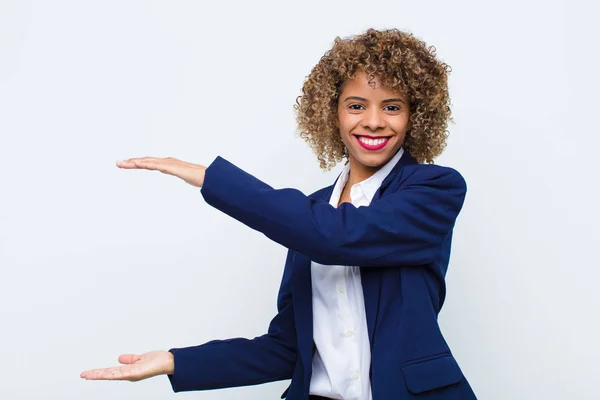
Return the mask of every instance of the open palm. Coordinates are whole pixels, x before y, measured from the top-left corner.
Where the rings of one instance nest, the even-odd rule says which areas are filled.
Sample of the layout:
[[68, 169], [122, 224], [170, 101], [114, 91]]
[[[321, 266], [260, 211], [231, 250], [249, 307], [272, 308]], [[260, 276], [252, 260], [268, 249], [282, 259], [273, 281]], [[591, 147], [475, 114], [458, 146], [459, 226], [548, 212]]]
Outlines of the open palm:
[[116, 166], [123, 169], [137, 169], [156, 170], [166, 174], [175, 176], [180, 178], [189, 184], [197, 187], [201, 187], [203, 183], [206, 167], [202, 165], [187, 162], [171, 157], [162, 158], [150, 157], [141, 157], [139, 158], [131, 158], [127, 160], [117, 161]]
[[126, 365], [116, 367], [96, 369], [85, 371], [80, 374], [80, 377], [89, 380], [128, 380], [133, 382], [138, 381], [162, 374], [173, 374], [173, 357], [172, 353], [165, 351], [159, 350], [153, 351], [139, 355], [133, 354], [124, 354], [118, 357], [118, 362]]

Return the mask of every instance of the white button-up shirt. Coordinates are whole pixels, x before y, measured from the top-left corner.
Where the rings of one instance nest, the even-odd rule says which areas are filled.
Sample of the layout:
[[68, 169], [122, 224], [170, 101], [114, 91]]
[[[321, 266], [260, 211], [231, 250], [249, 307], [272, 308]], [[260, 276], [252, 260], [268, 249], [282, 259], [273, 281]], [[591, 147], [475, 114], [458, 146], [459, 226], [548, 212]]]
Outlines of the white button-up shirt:
[[[323, 265], [312, 261], [311, 267], [313, 318], [313, 336], [316, 347], [312, 362], [312, 374], [309, 393], [330, 398], [348, 400], [372, 400], [371, 387], [369, 377], [371, 358], [363, 293], [359, 266]], [[351, 202], [355, 207], [368, 206], [385, 178], [401, 158], [405, 149], [401, 148], [393, 158], [369, 178], [352, 186], [350, 193]], [[349, 177], [349, 164], [347, 164], [337, 180], [330, 198], [330, 204], [337, 208], [340, 197]]]

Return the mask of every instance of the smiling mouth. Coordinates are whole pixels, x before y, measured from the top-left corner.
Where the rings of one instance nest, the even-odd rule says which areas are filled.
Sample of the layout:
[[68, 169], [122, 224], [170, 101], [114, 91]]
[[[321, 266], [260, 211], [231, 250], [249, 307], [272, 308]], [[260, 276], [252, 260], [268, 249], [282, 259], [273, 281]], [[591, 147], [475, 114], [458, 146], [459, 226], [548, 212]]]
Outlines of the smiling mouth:
[[389, 141], [391, 137], [389, 135], [388, 137], [364, 135], [354, 135], [358, 142], [364, 149], [372, 151], [379, 150], [385, 147]]

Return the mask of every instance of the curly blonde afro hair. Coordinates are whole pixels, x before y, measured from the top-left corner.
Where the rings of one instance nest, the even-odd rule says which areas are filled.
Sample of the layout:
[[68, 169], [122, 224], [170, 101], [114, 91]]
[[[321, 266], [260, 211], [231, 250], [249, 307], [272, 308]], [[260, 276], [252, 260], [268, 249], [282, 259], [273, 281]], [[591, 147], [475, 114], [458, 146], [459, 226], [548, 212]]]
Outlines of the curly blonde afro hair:
[[294, 107], [300, 135], [312, 148], [317, 155], [321, 168], [329, 170], [344, 158], [348, 158], [348, 153], [342, 141], [337, 124], [337, 109], [339, 95], [344, 82], [353, 78], [358, 71], [365, 71], [370, 83], [376, 76], [380, 81], [381, 85], [392, 90], [398, 90], [406, 95], [410, 104], [410, 129], [407, 133], [403, 147], [420, 163], [433, 163], [433, 158], [441, 154], [446, 145], [448, 121], [454, 122], [451, 117], [450, 100], [448, 90], [448, 73], [452, 70], [448, 65], [435, 58], [436, 47], [428, 46], [411, 34], [394, 29], [381, 31], [370, 29], [363, 34], [343, 39], [336, 37], [332, 48], [325, 53], [306, 79], [302, 88], [302, 95], [297, 98]]

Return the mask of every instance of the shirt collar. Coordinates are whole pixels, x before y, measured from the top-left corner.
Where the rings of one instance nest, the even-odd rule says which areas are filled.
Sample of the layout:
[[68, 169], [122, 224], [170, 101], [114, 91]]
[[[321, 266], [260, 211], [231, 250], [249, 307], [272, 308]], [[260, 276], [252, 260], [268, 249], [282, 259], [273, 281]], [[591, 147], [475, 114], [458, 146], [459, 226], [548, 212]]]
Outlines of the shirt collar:
[[[352, 186], [350, 193], [351, 200], [353, 204], [360, 200], [359, 197], [362, 196], [366, 203], [369, 204], [386, 177], [392, 170], [401, 158], [404, 152], [403, 146], [399, 150], [389, 161], [370, 177]], [[336, 182], [330, 198], [330, 204], [335, 207], [337, 207], [341, 193], [348, 180], [350, 169], [350, 164], [347, 163]]]

